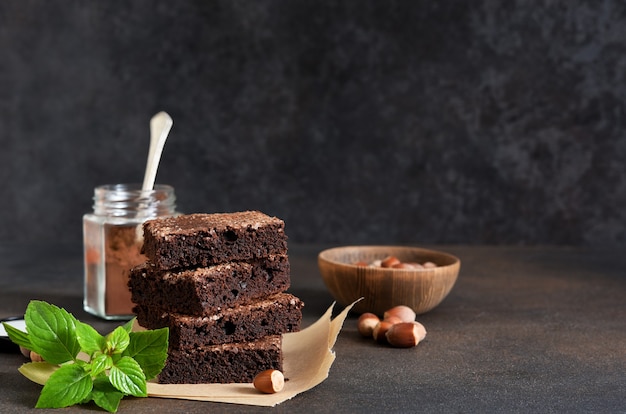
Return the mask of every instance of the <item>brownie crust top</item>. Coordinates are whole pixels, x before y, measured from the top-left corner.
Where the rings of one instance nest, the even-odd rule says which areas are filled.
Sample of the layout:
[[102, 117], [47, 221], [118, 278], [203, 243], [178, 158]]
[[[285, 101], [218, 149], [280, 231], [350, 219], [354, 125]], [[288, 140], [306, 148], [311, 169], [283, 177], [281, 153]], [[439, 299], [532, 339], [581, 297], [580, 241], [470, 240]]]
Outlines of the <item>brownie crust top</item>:
[[271, 226], [269, 227], [284, 229], [284, 221], [276, 217], [272, 217], [261, 212], [257, 211], [245, 211], [234, 213], [198, 213], [152, 220], [145, 223], [145, 228], [149, 231], [156, 237], [167, 238], [168, 235], [188, 235], [196, 233], [199, 230], [207, 231], [214, 230], [219, 231], [227, 229], [237, 230], [252, 229], [256, 230], [262, 227]]

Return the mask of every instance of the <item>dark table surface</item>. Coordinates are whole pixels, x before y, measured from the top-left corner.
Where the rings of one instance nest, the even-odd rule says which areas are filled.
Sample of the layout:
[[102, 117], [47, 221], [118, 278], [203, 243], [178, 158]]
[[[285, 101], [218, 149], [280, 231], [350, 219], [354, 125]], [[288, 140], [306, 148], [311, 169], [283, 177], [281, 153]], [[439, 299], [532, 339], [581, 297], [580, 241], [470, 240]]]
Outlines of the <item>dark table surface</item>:
[[[622, 249], [555, 247], [518, 247], [426, 246], [455, 254], [463, 261], [457, 285], [440, 306], [417, 318], [429, 330], [426, 338], [417, 348], [397, 349], [381, 346], [359, 336], [356, 330], [356, 315], [348, 318], [335, 346], [337, 358], [326, 382], [273, 408], [151, 398], [122, 400], [119, 412], [158, 413], [284, 412], [288, 413], [423, 412], [626, 412], [626, 252]], [[82, 311], [82, 246], [36, 245], [13, 245], [0, 243], [0, 318], [22, 313], [31, 299], [41, 299], [65, 308], [80, 319], [107, 333], [120, 323], [102, 321]], [[316, 256], [325, 246], [291, 246], [289, 253], [292, 268], [291, 292], [305, 301], [303, 328], [318, 319], [333, 302], [318, 274]], [[41, 388], [18, 373], [17, 369], [25, 360], [20, 354], [3, 352], [0, 356], [0, 413], [47, 412], [33, 409]], [[58, 412], [94, 412], [94, 406], [75, 406]]]

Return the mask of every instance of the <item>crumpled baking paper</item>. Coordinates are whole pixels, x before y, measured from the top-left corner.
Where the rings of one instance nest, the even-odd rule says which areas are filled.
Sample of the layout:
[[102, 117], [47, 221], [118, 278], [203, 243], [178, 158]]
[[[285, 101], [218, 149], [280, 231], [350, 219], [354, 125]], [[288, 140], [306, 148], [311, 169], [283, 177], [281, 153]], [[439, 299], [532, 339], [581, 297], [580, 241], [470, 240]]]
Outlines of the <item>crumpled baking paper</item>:
[[274, 406], [292, 398], [298, 394], [308, 390], [323, 382], [329, 376], [329, 371], [336, 357], [333, 350], [337, 337], [350, 310], [356, 302], [344, 308], [341, 313], [331, 320], [334, 304], [330, 306], [324, 315], [313, 324], [299, 332], [283, 334], [283, 373], [286, 380], [283, 390], [274, 394], [263, 394], [256, 390], [251, 383], [213, 384], [168, 384], [148, 383], [148, 396], [154, 397], [205, 401], [262, 406]]

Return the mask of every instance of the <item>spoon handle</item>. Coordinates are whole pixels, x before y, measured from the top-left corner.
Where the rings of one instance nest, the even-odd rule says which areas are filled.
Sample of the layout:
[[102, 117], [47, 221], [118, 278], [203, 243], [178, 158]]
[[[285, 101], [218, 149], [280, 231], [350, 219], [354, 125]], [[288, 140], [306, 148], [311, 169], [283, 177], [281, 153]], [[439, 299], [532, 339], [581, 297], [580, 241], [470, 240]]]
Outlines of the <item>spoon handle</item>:
[[167, 113], [162, 111], [152, 117], [150, 123], [150, 145], [145, 174], [142, 189], [144, 191], [148, 191], [153, 189], [156, 177], [158, 167], [164, 145], [173, 124], [173, 120]]

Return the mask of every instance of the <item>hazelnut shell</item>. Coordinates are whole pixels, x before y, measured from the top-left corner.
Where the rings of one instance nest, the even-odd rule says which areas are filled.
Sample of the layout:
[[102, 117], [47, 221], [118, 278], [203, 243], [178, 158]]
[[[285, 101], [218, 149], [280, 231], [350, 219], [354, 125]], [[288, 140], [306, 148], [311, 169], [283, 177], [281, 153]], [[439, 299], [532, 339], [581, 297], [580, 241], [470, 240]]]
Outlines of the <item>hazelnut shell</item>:
[[387, 332], [394, 324], [390, 322], [384, 320], [379, 322], [376, 326], [373, 331], [373, 338], [379, 343], [387, 343], [387, 339], [386, 334]]
[[357, 323], [357, 327], [360, 334], [365, 337], [372, 337], [374, 328], [380, 320], [377, 315], [367, 312], [369, 313], [363, 313], [359, 318]]
[[388, 343], [393, 347], [404, 348], [414, 347], [425, 337], [426, 331], [423, 325], [418, 322], [405, 322], [397, 324], [391, 326], [385, 335]]
[[281, 371], [273, 369], [269, 369], [264, 371], [263, 371], [256, 375], [253, 382], [254, 387], [259, 391], [263, 393], [272, 394], [281, 391], [284, 387], [284, 376]]
[[387, 310], [384, 314], [384, 319], [387, 319], [393, 316], [399, 318], [403, 322], [412, 322], [416, 319], [416, 314], [414, 310], [407, 306], [403, 305], [399, 305]]

